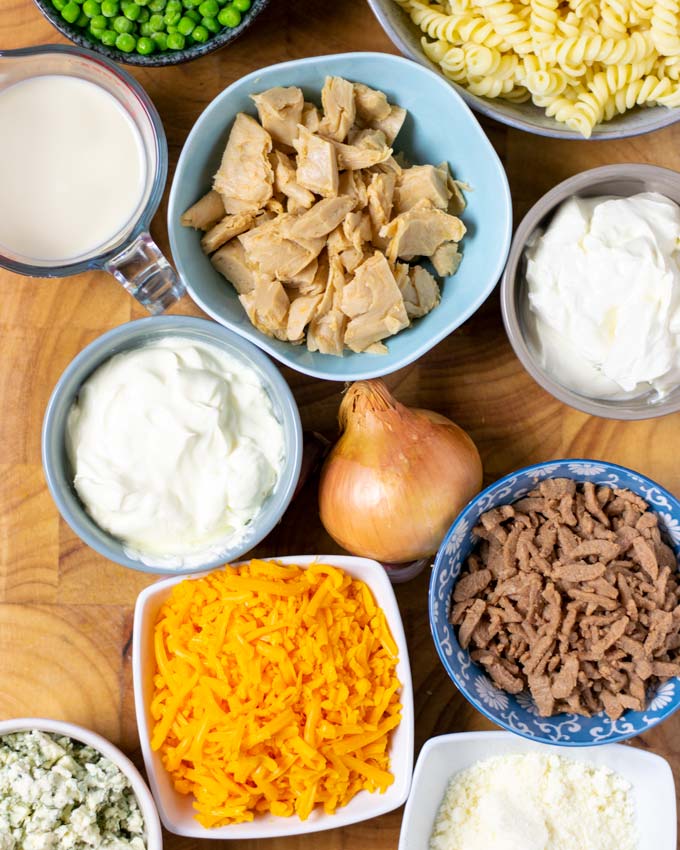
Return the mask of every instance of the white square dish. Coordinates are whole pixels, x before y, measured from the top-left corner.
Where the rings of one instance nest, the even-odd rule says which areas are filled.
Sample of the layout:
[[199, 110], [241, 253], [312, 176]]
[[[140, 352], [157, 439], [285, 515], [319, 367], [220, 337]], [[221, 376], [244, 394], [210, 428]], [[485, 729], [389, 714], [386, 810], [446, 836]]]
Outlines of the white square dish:
[[136, 715], [143, 755], [149, 781], [163, 825], [171, 832], [188, 837], [208, 839], [239, 839], [264, 838], [309, 833], [345, 826], [384, 814], [402, 805], [408, 796], [413, 765], [414, 731], [414, 716], [412, 682], [407, 647], [400, 613], [392, 587], [381, 565], [372, 560], [346, 556], [313, 555], [270, 558], [284, 564], [296, 564], [304, 568], [315, 562], [323, 562], [342, 569], [352, 576], [365, 582], [384, 614], [399, 651], [397, 674], [401, 682], [402, 719], [399, 726], [393, 731], [390, 746], [390, 769], [396, 779], [384, 794], [363, 791], [331, 816], [316, 808], [305, 822], [296, 817], [278, 817], [270, 814], [260, 815], [250, 822], [209, 829], [195, 821], [192, 796], [179, 794], [174, 788], [158, 753], [151, 750], [150, 737], [153, 723], [149, 709], [153, 685], [154, 668], [153, 631], [158, 612], [173, 586], [183, 580], [195, 580], [202, 575], [182, 576], [161, 581], [145, 589], [138, 597], [135, 609], [133, 636], [133, 676]]
[[668, 762], [660, 756], [623, 744], [611, 744], [565, 751], [563, 747], [534, 742], [506, 732], [467, 732], [434, 737], [425, 743], [418, 758], [412, 781], [412, 790], [404, 812], [398, 850], [427, 850], [434, 822], [449, 780], [454, 774], [471, 766], [475, 762], [501, 755], [540, 751], [557, 755], [564, 758], [609, 768], [622, 776], [630, 783], [639, 838], [639, 850], [676, 850], [676, 803], [673, 776]]

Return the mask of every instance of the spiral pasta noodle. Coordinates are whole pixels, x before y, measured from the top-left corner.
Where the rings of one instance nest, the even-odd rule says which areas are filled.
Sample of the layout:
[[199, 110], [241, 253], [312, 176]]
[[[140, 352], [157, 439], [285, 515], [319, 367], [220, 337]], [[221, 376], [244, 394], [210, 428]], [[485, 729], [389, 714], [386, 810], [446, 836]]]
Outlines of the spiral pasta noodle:
[[588, 138], [597, 124], [636, 107], [655, 106], [680, 107], [680, 0], [440, 0], [394, 0], [423, 32], [423, 53], [452, 81], [464, 86], [475, 95], [520, 103], [529, 99], [557, 121]]

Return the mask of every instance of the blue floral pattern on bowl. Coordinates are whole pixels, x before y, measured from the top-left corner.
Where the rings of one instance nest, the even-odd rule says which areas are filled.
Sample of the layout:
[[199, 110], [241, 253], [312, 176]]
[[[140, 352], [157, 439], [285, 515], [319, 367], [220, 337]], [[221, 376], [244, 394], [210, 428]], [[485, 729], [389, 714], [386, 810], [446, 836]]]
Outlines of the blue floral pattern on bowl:
[[453, 682], [474, 707], [498, 725], [527, 738], [567, 746], [588, 746], [619, 741], [638, 735], [665, 719], [680, 707], [680, 678], [671, 679], [655, 687], [648, 695], [648, 704], [644, 711], [627, 711], [614, 722], [603, 712], [590, 718], [565, 713], [546, 718], [540, 717], [529, 692], [512, 695], [500, 690], [483, 670], [472, 661], [468, 651], [461, 649], [448, 618], [450, 597], [463, 565], [479, 540], [472, 532], [482, 513], [495, 507], [520, 499], [546, 478], [561, 477], [629, 489], [642, 497], [659, 516], [661, 532], [680, 558], [680, 503], [673, 495], [645, 476], [620, 466], [604, 462], [579, 459], [566, 459], [543, 463], [522, 469], [503, 478], [480, 493], [460, 514], [449, 530], [437, 554], [431, 578], [429, 593], [430, 627], [439, 656]]

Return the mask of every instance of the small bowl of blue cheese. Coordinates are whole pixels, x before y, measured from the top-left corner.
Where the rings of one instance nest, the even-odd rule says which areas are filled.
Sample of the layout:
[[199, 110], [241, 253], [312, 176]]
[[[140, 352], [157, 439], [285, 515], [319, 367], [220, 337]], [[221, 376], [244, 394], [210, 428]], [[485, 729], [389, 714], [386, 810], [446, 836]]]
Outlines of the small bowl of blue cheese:
[[28, 718], [0, 722], [0, 850], [152, 850], [162, 850], [162, 833], [154, 801], [140, 773], [124, 754], [100, 735], [73, 724], [53, 720]]

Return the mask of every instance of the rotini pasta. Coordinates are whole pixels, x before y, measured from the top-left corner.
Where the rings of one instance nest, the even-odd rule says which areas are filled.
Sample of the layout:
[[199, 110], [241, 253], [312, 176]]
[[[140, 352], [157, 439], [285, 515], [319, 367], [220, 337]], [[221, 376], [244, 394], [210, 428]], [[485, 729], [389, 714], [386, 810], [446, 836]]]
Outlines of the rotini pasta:
[[451, 80], [464, 86], [475, 95], [520, 103], [530, 99], [555, 119], [588, 138], [597, 124], [635, 107], [654, 105], [680, 107], [680, 0], [439, 0], [395, 0], [423, 32], [423, 53]]

